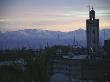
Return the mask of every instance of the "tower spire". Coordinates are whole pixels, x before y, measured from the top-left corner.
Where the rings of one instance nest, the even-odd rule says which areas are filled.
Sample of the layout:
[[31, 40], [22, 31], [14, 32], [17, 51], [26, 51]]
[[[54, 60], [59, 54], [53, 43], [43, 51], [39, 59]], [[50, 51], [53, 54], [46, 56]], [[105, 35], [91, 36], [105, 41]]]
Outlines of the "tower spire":
[[92, 10], [94, 10], [93, 4], [92, 6]]
[[92, 20], [96, 19], [95, 18], [95, 12], [92, 5], [92, 8], [89, 12], [89, 18]]
[[89, 11], [89, 18], [90, 16], [90, 5], [88, 5]]
[[95, 11], [92, 5], [91, 8], [89, 6], [89, 18], [86, 22], [87, 36], [87, 45], [88, 51], [91, 51], [92, 48], [95, 53], [98, 49], [99, 47], [99, 19], [95, 19]]
[[89, 6], [89, 13], [90, 11], [90, 4]]

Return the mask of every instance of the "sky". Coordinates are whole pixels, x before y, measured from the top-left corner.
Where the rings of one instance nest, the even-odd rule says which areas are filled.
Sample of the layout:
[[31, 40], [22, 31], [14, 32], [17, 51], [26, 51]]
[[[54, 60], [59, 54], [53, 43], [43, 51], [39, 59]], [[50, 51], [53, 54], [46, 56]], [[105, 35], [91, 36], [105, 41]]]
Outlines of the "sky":
[[86, 29], [86, 18], [87, 20], [89, 15], [88, 9], [89, 11], [89, 5], [93, 6], [95, 11], [96, 11], [96, 19], [97, 17], [100, 21], [100, 29], [109, 28], [110, 28], [110, 0], [0, 0], [0, 31], [4, 32], [7, 31], [13, 31], [27, 29], [37, 29], [46, 30], [59, 31], [66, 32], [71, 31], [82, 28], [82, 29]]

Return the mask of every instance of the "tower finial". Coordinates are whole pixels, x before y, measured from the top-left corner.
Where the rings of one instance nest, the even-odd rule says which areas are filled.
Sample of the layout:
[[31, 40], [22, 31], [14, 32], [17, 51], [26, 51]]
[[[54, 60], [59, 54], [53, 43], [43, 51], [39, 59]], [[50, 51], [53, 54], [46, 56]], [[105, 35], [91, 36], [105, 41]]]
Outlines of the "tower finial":
[[92, 9], [93, 11], [93, 7], [92, 5]]
[[90, 4], [89, 6], [89, 12], [90, 10]]
[[89, 18], [90, 16], [90, 5], [87, 6], [89, 10]]

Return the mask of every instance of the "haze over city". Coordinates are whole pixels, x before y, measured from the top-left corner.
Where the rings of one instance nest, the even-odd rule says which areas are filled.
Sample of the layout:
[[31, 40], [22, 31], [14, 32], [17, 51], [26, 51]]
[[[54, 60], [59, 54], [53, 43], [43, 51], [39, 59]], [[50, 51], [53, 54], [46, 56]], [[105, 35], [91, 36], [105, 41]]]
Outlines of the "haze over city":
[[96, 14], [96, 18], [99, 18], [100, 20], [100, 29], [109, 28], [110, 28], [110, 9], [110, 0], [0, 0], [0, 31], [4, 32], [7, 31], [13, 31], [27, 29], [39, 29], [44, 30], [61, 31], [65, 32], [70, 31], [72, 31], [80, 28], [85, 29], [86, 29], [86, 23], [85, 21], [88, 17], [88, 12], [89, 8], [88, 5], [93, 5], [95, 10], [97, 11]]

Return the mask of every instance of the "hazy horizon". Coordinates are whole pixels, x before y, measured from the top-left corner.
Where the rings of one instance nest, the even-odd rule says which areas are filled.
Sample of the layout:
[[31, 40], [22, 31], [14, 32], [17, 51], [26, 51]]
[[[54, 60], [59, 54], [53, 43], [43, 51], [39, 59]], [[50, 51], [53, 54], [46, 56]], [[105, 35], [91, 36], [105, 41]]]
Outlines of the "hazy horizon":
[[43, 30], [60, 31], [64, 32], [73, 31], [81, 28], [82, 29], [86, 29], [86, 18], [87, 20], [89, 15], [88, 10], [88, 6], [89, 4], [94, 6], [94, 10], [96, 11], [96, 19], [97, 17], [100, 21], [100, 29], [109, 28], [110, 28], [110, 4], [110, 0], [0, 0], [0, 31], [4, 32], [7, 31], [14, 31], [26, 29], [39, 29]]
[[[29, 31], [34, 30], [38, 31], [36, 30], [41, 31], [45, 31], [58, 32], [64, 32], [62, 33], [66, 32], [64, 33], [72, 32], [80, 30], [85, 30], [86, 32], [86, 29], [80, 28], [74, 30], [66, 31], [53, 30], [49, 30], [41, 29], [33, 29], [29, 28], [27, 29], [22, 29], [9, 31], [0, 31], [1, 33], [12, 32], [22, 31], [27, 30], [31, 30]], [[110, 30], [110, 28], [102, 28], [104, 29], [99, 29], [99, 31], [106, 30]]]

